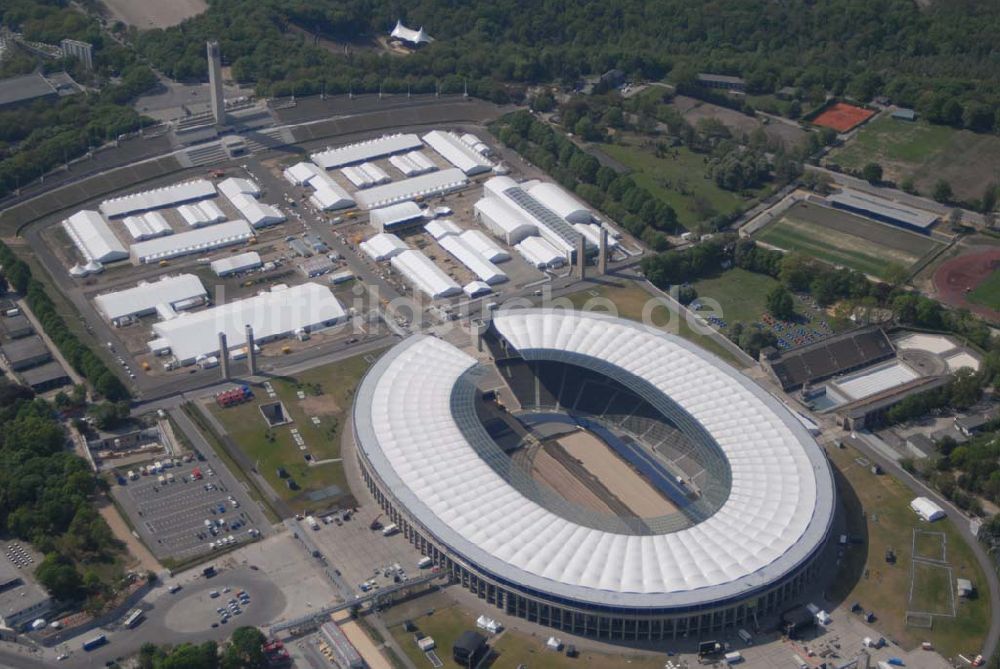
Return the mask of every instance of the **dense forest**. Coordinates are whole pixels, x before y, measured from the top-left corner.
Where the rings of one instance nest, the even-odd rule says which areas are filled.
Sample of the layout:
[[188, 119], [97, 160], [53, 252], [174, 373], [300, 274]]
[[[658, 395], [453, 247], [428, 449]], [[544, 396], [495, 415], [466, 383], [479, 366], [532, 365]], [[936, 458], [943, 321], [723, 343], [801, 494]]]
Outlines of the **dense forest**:
[[[539, 83], [553, 81], [572, 84], [582, 76], [620, 67], [630, 76], [657, 79], [669, 74], [680, 80], [699, 70], [744, 76], [751, 93], [770, 93], [783, 86], [821, 89], [866, 100], [881, 92], [900, 104], [914, 106], [931, 120], [989, 130], [997, 126], [996, 110], [1000, 104], [1000, 63], [992, 55], [996, 36], [1000, 31], [1000, 4], [982, 0], [935, 2], [924, 8], [911, 0], [824, 0], [788, 2], [765, 0], [624, 0], [612, 3], [596, 0], [497, 0], [487, 3], [458, 3], [449, 0], [309, 2], [297, 0], [212, 0], [208, 12], [169, 30], [145, 33], [138, 38], [139, 47], [155, 66], [180, 79], [204, 77], [204, 39], [217, 36], [238, 80], [257, 83], [260, 94], [272, 95], [329, 91], [392, 89], [434, 90], [436, 83], [453, 90], [467, 78], [471, 89], [487, 97], [503, 97], [504, 91], [493, 82]], [[391, 57], [371, 47], [371, 37], [384, 35], [398, 18], [413, 26], [424, 26], [437, 41], [410, 57]], [[312, 46], [304, 31], [340, 43], [327, 51]]]

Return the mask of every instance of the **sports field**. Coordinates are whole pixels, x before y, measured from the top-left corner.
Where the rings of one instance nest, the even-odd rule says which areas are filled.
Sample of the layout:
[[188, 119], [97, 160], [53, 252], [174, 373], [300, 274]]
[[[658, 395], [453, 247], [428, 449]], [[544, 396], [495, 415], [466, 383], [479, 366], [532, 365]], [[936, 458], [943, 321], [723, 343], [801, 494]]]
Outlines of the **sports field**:
[[837, 101], [810, 121], [815, 125], [831, 128], [840, 133], [847, 132], [873, 116], [876, 112], [869, 110]]
[[936, 182], [941, 179], [948, 182], [957, 198], [969, 200], [981, 197], [987, 185], [998, 180], [997, 174], [1000, 169], [1000, 137], [926, 123], [922, 121], [912, 122], [894, 120], [887, 116], [881, 116], [865, 126], [843, 147], [831, 153], [827, 161], [848, 170], [860, 170], [867, 162], [876, 162], [883, 166], [884, 179], [900, 184], [907, 178], [912, 178], [919, 192], [926, 195], [931, 193]]
[[[753, 201], [732, 192], [721, 189], [706, 174], [707, 167], [704, 155], [694, 153], [685, 147], [672, 147], [658, 157], [653, 146], [637, 137], [626, 136], [621, 144], [602, 145], [601, 150], [630, 169], [632, 178], [654, 196], [675, 208], [679, 222], [684, 226], [690, 228], [719, 214], [741, 211], [752, 206]], [[760, 195], [764, 190], [755, 194]]]
[[[989, 593], [982, 591], [978, 599], [954, 599], [954, 616], [951, 617], [953, 578], [969, 578], [974, 584], [983, 583], [983, 573], [969, 546], [953, 524], [968, 522], [961, 518], [949, 518], [930, 524], [920, 520], [908, 506], [914, 494], [893, 476], [871, 474], [870, 462], [848, 444], [843, 450], [830, 446], [826, 449], [834, 468], [838, 496], [845, 507], [846, 533], [861, 538], [861, 543], [847, 544], [828, 593], [830, 598], [842, 603], [834, 615], [847, 616], [851, 605], [856, 602], [876, 614], [875, 628], [907, 649], [915, 648], [923, 641], [930, 641], [945, 658], [979, 651], [989, 624]], [[933, 620], [929, 629], [907, 624], [907, 611], [930, 613]], [[895, 553], [895, 563], [886, 563], [885, 552], [890, 549]], [[946, 542], [946, 554], [942, 547], [941, 534]], [[933, 561], [945, 554], [946, 561]]]
[[968, 294], [968, 300], [974, 303], [984, 305], [995, 311], [1000, 312], [1000, 269], [995, 269], [990, 276], [977, 287]]
[[926, 255], [940, 247], [939, 243], [930, 238], [912, 233], [845, 212], [801, 201], [789, 209], [781, 218], [761, 229], [755, 237], [762, 242], [787, 251], [797, 251], [835, 265], [847, 267], [882, 279], [891, 263], [909, 268]]

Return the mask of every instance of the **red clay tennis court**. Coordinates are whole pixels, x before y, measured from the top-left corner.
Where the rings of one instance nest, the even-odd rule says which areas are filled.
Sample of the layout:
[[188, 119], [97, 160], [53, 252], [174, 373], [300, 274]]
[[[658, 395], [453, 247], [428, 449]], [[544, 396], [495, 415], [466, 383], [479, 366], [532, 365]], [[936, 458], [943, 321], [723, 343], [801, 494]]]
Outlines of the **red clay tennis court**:
[[873, 116], [876, 112], [844, 103], [839, 102], [832, 105], [813, 119], [812, 124], [831, 128], [840, 133], [847, 132]]

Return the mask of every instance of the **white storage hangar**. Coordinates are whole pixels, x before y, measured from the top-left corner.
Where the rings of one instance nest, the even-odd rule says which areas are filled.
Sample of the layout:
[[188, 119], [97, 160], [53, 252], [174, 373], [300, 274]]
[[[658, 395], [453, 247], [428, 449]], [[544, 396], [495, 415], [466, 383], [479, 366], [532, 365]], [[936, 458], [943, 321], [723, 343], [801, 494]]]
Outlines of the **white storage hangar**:
[[262, 267], [262, 260], [258, 252], [253, 251], [243, 253], [218, 259], [211, 262], [210, 267], [217, 276], [222, 277], [241, 272], [252, 270]]
[[449, 168], [357, 192], [355, 198], [359, 206], [364, 209], [370, 209], [385, 206], [406, 200], [412, 200], [419, 197], [428, 197], [454, 191], [466, 186], [469, 182], [462, 171], [456, 168]]
[[362, 242], [359, 247], [364, 253], [377, 262], [388, 260], [401, 252], [409, 250], [411, 248], [397, 236], [390, 233], [380, 233], [375, 235], [366, 241]]
[[424, 213], [414, 201], [407, 201], [381, 208], [371, 210], [369, 223], [380, 232], [390, 232], [418, 225], [424, 220]]
[[341, 173], [358, 188], [366, 188], [390, 182], [391, 180], [388, 174], [377, 165], [369, 162], [354, 166], [345, 167], [341, 169]]
[[495, 197], [485, 197], [475, 202], [474, 211], [477, 220], [493, 234], [509, 245], [513, 246], [527, 237], [538, 234], [537, 226], [519, 211], [503, 201]]
[[[484, 185], [484, 192], [487, 197], [496, 197], [536, 225], [539, 235], [552, 246], [565, 255], [567, 260], [573, 260], [581, 234], [572, 227], [568, 221], [539, 200], [509, 177], [499, 176], [487, 180]], [[551, 200], [551, 191], [541, 191]], [[537, 188], [539, 184], [532, 184], [527, 186]]]
[[309, 184], [315, 191], [310, 197], [310, 201], [319, 209], [324, 211], [348, 208], [354, 206], [354, 200], [326, 171], [312, 163], [303, 161], [285, 170], [285, 178], [295, 185], [304, 186]]
[[[413, 334], [385, 353], [370, 369], [355, 394], [352, 417], [362, 477], [392, 523], [454, 581], [503, 611], [582, 636], [646, 641], [706, 637], [786, 609], [821, 571], [836, 509], [834, 480], [822, 449], [781, 402], [728, 365], [685, 340], [624, 319], [560, 309], [502, 309], [494, 315], [487, 337], [529, 370], [559, 366], [566, 372], [562, 382], [582, 385], [595, 374], [628, 393], [632, 407], [645, 402], [643, 429], [657, 416], [672, 423], [675, 436], [693, 449], [692, 456], [718, 459], [708, 476], [719, 493], [705, 512], [676, 525], [658, 524], [663, 519], [589, 512], [555, 492], [539, 491], [528, 473], [492, 464], [506, 459], [477, 416], [478, 379], [497, 370], [440, 338]], [[608, 400], [587, 418], [596, 429]]]
[[241, 243], [251, 240], [254, 236], [253, 230], [245, 220], [229, 221], [208, 227], [194, 229], [187, 232], [136, 243], [130, 247], [130, 257], [134, 264], [145, 264], [196, 253], [200, 253]]
[[130, 235], [134, 240], [139, 241], [172, 234], [173, 230], [161, 213], [157, 211], [153, 211], [145, 214], [125, 217], [122, 222]]
[[528, 263], [539, 269], [554, 268], [560, 267], [566, 263], [566, 256], [540, 237], [531, 236], [524, 239], [513, 247]]
[[409, 177], [433, 171], [439, 168], [420, 151], [414, 151], [404, 154], [391, 156], [388, 160], [392, 165], [406, 176]]
[[199, 227], [214, 224], [226, 220], [226, 217], [217, 204], [212, 200], [205, 200], [200, 202], [182, 205], [177, 208], [178, 212], [189, 226], [194, 227]]
[[451, 164], [469, 176], [491, 171], [493, 167], [492, 163], [470, 146], [454, 133], [437, 130], [433, 130], [422, 137], [423, 141]]
[[457, 236], [447, 235], [437, 241], [445, 250], [465, 266], [482, 281], [490, 285], [494, 285], [508, 281], [507, 275], [495, 265], [484, 258]]
[[72, 215], [61, 224], [63, 228], [81, 255], [88, 263], [92, 262], [105, 263], [123, 259], [128, 257], [128, 253], [101, 215], [97, 211], [89, 210], [82, 210]]
[[260, 202], [256, 199], [260, 194], [259, 186], [251, 180], [239, 178], [229, 178], [219, 183], [219, 191], [224, 194], [247, 222], [254, 228], [266, 227], [285, 221], [286, 217], [281, 211], [272, 205]]
[[446, 219], [437, 219], [431, 221], [424, 226], [424, 230], [436, 240], [440, 240], [444, 236], [461, 234], [462, 230], [454, 221]]
[[145, 316], [156, 312], [158, 305], [165, 304], [176, 310], [190, 309], [203, 304], [207, 301], [208, 295], [198, 277], [192, 274], [180, 274], [182, 275], [164, 277], [154, 282], [141, 282], [135, 287], [96, 296], [94, 302], [99, 312], [109, 321], [113, 323], [126, 319]]
[[567, 191], [553, 183], [545, 182], [538, 182], [526, 188], [527, 192], [539, 202], [562, 218], [573, 224], [588, 224], [593, 222], [593, 216], [590, 210], [581, 202]]
[[311, 155], [313, 162], [327, 170], [364, 162], [388, 156], [394, 154], [417, 150], [423, 146], [418, 136], [414, 134], [396, 134], [385, 136], [375, 139], [325, 150]]
[[246, 345], [245, 326], [251, 325], [257, 344], [294, 335], [300, 331], [313, 332], [339, 324], [347, 319], [346, 311], [326, 286], [310, 282], [291, 287], [275, 287], [254, 297], [179, 316], [171, 320], [154, 324], [152, 329], [158, 339], [150, 344], [155, 352], [163, 352], [166, 347], [181, 365], [196, 363], [199, 357], [216, 355], [219, 351], [218, 333], [225, 332], [229, 346], [234, 349]]
[[99, 208], [104, 215], [110, 218], [161, 208], [208, 198], [216, 195], [215, 186], [209, 181], [202, 178], [162, 188], [145, 191], [134, 194], [106, 200], [100, 204]]
[[[596, 247], [600, 245], [601, 232], [602, 228], [597, 225], [589, 224], [573, 223], [573, 228], [579, 232], [589, 243]], [[619, 243], [616, 239], [614, 239], [609, 232], [607, 239], [607, 246], [609, 249], [618, 247]]]
[[472, 229], [464, 231], [460, 233], [461, 240], [487, 260], [495, 263], [510, 260], [510, 254], [498, 247], [494, 242], [481, 231]]
[[490, 285], [482, 281], [473, 281], [467, 284], [463, 287], [463, 291], [468, 297], [473, 298], [492, 293], [492, 289]]
[[433, 299], [451, 296], [461, 292], [460, 286], [438, 267], [429, 258], [419, 251], [413, 250], [406, 250], [392, 257], [390, 261], [393, 268], [400, 273], [413, 285], [415, 290], [419, 290]]

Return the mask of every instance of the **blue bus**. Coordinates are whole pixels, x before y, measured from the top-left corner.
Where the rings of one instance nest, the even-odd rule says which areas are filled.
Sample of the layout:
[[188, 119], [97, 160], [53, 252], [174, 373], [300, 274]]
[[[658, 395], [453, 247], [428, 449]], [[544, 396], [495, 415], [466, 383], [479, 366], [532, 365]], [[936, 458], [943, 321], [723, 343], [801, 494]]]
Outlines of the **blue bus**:
[[103, 645], [108, 642], [105, 634], [101, 634], [83, 642], [82, 647], [84, 651], [90, 651]]

